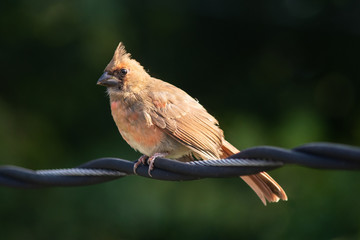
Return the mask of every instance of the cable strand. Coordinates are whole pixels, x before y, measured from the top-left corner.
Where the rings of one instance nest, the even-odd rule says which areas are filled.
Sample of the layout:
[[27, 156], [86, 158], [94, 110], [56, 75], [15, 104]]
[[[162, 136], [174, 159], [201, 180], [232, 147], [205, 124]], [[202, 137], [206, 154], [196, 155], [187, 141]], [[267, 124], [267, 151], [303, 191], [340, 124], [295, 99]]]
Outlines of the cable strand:
[[[161, 180], [174, 181], [196, 180], [202, 178], [212, 178], [235, 177], [254, 174], [259, 172], [272, 170], [290, 164], [294, 164], [311, 168], [341, 170], [360, 170], [360, 148], [358, 147], [329, 143], [309, 143], [290, 150], [277, 147], [262, 146], [246, 149], [226, 159], [186, 162], [187, 163], [161, 158], [155, 159], [155, 168], [152, 172], [152, 178]], [[96, 184], [113, 180], [133, 174], [133, 170], [134, 162], [117, 158], [100, 158], [85, 163], [75, 168], [59, 169], [48, 169], [35, 171], [15, 166], [0, 166], [0, 186], [19, 188], [33, 188], [63, 186], [79, 186]], [[142, 165], [137, 168], [137, 175], [149, 178], [148, 173], [148, 166]]]

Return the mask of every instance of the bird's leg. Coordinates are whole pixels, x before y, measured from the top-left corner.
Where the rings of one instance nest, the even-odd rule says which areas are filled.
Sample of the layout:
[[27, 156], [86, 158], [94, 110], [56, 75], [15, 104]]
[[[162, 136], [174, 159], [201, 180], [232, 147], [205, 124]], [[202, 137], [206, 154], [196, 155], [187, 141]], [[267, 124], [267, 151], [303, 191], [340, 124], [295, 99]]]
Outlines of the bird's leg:
[[154, 166], [155, 159], [159, 157], [162, 158], [168, 155], [168, 153], [155, 153], [155, 154], [148, 158], [147, 161], [147, 162], [149, 166], [148, 170], [148, 174], [151, 178], [152, 177], [151, 172], [153, 170]]
[[145, 165], [146, 161], [149, 157], [145, 155], [142, 155], [135, 163], [133, 167], [133, 171], [135, 175], [136, 174], [137, 176], [136, 170], [139, 166], [139, 165], [143, 164], [141, 165]]
[[149, 176], [152, 177], [151, 172], [154, 168], [154, 162], [157, 157], [164, 157], [168, 155], [168, 153], [155, 153], [155, 154], [149, 157], [146, 155], [142, 155], [135, 163], [133, 169], [134, 174], [138, 174], [136, 173], [136, 169], [140, 166], [138, 165], [145, 165], [147, 163], [149, 165], [148, 172]]

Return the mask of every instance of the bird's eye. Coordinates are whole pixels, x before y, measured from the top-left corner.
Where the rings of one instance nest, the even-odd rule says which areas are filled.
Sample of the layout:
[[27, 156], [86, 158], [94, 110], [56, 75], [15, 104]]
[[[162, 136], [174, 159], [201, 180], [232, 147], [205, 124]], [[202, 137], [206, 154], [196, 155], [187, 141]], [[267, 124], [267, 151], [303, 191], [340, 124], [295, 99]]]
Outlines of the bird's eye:
[[122, 68], [121, 67], [120, 72], [122, 75], [126, 75], [128, 72], [128, 70], [124, 68]]

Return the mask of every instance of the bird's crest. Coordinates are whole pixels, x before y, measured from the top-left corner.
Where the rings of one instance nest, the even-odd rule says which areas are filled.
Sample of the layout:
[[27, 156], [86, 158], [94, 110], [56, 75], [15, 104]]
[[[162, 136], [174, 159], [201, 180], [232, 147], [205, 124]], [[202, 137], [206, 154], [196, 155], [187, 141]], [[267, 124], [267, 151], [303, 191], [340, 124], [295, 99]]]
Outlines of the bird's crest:
[[124, 44], [121, 42], [120, 42], [116, 49], [112, 59], [108, 65], [107, 64], [106, 70], [114, 69], [118, 66], [119, 66], [121, 62], [125, 59], [130, 59], [131, 55], [130, 54], [126, 52]]

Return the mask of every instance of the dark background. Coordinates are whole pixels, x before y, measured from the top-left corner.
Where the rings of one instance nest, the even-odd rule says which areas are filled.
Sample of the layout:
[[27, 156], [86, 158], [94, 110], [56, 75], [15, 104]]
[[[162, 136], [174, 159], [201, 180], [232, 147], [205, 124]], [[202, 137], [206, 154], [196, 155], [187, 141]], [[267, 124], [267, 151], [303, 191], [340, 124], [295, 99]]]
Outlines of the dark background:
[[[96, 81], [111, 58], [118, 43], [122, 40], [130, 53], [153, 75], [180, 87], [196, 98], [219, 120], [228, 140], [241, 149], [259, 145], [270, 145], [290, 148], [310, 142], [325, 141], [360, 146], [360, 58], [360, 2], [343, 0], [321, 1], [284, 0], [280, 1], [83, 1], [23, 1], [0, 1], [0, 64], [1, 70], [0, 101], [0, 165], [11, 164], [34, 169], [72, 167], [99, 157], [111, 156], [134, 160], [140, 156], [123, 141], [113, 122], [104, 88], [96, 86]], [[293, 166], [270, 172], [288, 193], [289, 201], [263, 206], [255, 194], [239, 179], [210, 179], [188, 182], [165, 182], [136, 177], [129, 177], [96, 186], [31, 190], [0, 188], [0, 239], [266, 239], [360, 239], [360, 174], [356, 172], [316, 170]]]

